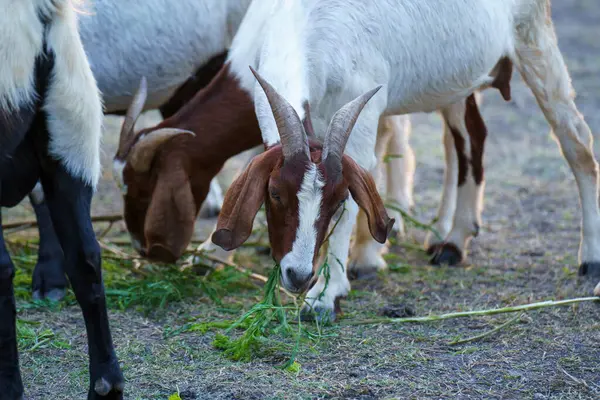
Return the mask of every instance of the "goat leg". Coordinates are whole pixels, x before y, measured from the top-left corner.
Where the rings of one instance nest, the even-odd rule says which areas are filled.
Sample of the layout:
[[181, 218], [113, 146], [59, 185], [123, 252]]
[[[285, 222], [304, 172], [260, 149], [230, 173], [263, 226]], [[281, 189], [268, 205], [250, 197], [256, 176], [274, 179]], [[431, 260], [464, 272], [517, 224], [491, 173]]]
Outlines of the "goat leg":
[[13, 286], [14, 266], [7, 251], [3, 237], [2, 227], [0, 222], [0, 400], [6, 400], [21, 399], [23, 395], [23, 387], [19, 369], [18, 354], [16, 335], [16, 309]]
[[122, 399], [124, 381], [114, 349], [109, 326], [101, 268], [101, 252], [93, 230], [90, 215], [90, 208], [92, 197], [92, 188], [79, 178], [72, 176], [61, 163], [47, 160], [42, 170], [42, 185], [54, 227], [65, 257], [66, 271], [78, 302], [83, 312], [87, 332], [90, 363], [90, 387], [87, 399]]
[[44, 200], [43, 191], [39, 182], [34, 189], [29, 195], [30, 202], [35, 212], [38, 223], [39, 239], [38, 259], [34, 271], [32, 279], [32, 295], [34, 300], [47, 298], [56, 301], [60, 300], [64, 298], [67, 285], [67, 282], [63, 266], [64, 262], [64, 255], [54, 229], [48, 208]]

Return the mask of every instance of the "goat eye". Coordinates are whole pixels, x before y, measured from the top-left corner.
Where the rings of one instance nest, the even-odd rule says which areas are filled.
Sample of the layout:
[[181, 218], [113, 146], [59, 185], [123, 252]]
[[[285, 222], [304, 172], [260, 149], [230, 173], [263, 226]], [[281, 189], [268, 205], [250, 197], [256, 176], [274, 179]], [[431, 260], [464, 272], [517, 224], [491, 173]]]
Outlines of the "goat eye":
[[281, 201], [281, 199], [278, 193], [273, 191], [271, 191], [270, 194], [271, 198], [279, 202]]

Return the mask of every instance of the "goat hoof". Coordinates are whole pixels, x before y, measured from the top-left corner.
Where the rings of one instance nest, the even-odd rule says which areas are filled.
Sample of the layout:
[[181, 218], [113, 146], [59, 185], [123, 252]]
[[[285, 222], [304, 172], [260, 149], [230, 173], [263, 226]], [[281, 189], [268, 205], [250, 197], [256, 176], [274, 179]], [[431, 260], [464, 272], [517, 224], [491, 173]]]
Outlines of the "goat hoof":
[[462, 252], [454, 244], [445, 242], [431, 245], [427, 250], [427, 254], [431, 255], [432, 257], [430, 261], [431, 265], [445, 265], [454, 266], [459, 264], [462, 260]]
[[351, 280], [369, 280], [374, 279], [378, 276], [377, 275], [378, 270], [373, 268], [353, 268], [348, 271], [348, 278]]
[[579, 276], [584, 276], [592, 278], [600, 278], [600, 262], [585, 262], [580, 265], [580, 267], [578, 273]]
[[307, 322], [316, 322], [320, 324], [326, 324], [334, 322], [336, 319], [336, 314], [334, 310], [330, 308], [326, 307], [317, 306], [313, 308], [306, 306], [301, 310], [300, 317], [302, 321]]
[[62, 288], [55, 288], [57, 289], [52, 289], [44, 293], [39, 290], [34, 291], [32, 295], [33, 300], [41, 300], [45, 299], [57, 302], [61, 301], [65, 297], [66, 293], [66, 289]]
[[48, 299], [54, 301], [61, 301], [65, 296], [66, 292], [67, 282], [62, 265], [62, 260], [52, 259], [39, 261], [36, 265], [32, 278], [32, 296], [33, 300], [37, 300]]
[[342, 312], [340, 304], [341, 296], [338, 296], [334, 301], [334, 306], [332, 308], [324, 304], [317, 304], [321, 302], [317, 302], [311, 307], [306, 305], [302, 308], [300, 316], [301, 320], [307, 322], [317, 322], [320, 324], [326, 324], [333, 323], [337, 318], [337, 316], [342, 314]]
[[93, 385], [90, 389], [88, 395], [88, 400], [92, 399], [94, 400], [99, 399], [121, 400], [123, 399], [124, 385], [124, 381], [123, 376], [116, 360], [99, 366], [96, 369], [103, 372], [99, 378], [92, 379]]

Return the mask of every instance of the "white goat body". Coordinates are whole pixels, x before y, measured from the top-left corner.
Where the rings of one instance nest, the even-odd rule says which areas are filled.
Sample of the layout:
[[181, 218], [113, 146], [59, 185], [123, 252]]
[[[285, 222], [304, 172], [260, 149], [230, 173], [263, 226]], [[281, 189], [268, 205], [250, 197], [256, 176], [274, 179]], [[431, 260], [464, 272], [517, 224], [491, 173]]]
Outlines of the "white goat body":
[[[559, 140], [561, 148], [577, 179], [584, 214], [580, 255], [583, 270], [600, 267], [600, 216], [597, 203], [597, 164], [589, 145], [591, 132], [575, 106], [569, 76], [557, 43], [551, 19], [549, 0], [506, 0], [490, 1], [468, 0], [382, 0], [375, 2], [356, 0], [298, 0], [294, 1], [253, 1], [234, 41], [229, 56], [233, 72], [239, 77], [241, 86], [254, 95], [255, 105], [265, 144], [269, 146], [280, 141], [272, 111], [265, 95], [248, 70], [251, 64], [295, 109], [300, 118], [304, 117], [303, 103], [309, 102], [316, 135], [323, 135], [335, 111], [352, 99], [379, 84], [385, 85], [366, 106], [354, 127], [345, 152], [364, 168], [372, 170], [376, 161], [374, 152], [378, 120], [381, 116], [451, 109], [477, 90], [488, 88], [494, 81], [498, 62], [506, 57], [512, 61], [532, 90]], [[346, 265], [350, 235], [357, 211], [357, 205], [350, 199], [347, 203], [348, 213], [330, 239], [330, 252]], [[332, 280], [323, 299], [314, 304], [332, 309], [334, 299], [347, 293], [349, 286], [344, 271], [332, 271]], [[477, 198], [475, 184], [468, 183], [458, 201]], [[320, 280], [310, 291], [309, 296], [318, 294], [324, 287]], [[460, 218], [474, 218], [471, 212], [458, 213]], [[459, 126], [465, 121], [448, 114]], [[464, 154], [469, 154], [468, 143]]]
[[80, 18], [80, 34], [93, 71], [103, 95], [106, 112], [126, 110], [139, 84], [141, 75], [146, 77], [149, 90], [145, 109], [155, 109], [165, 103], [180, 85], [190, 77], [212, 57], [228, 49], [251, 0], [182, 0], [178, 1], [158, 0], [129, 0], [125, 6], [121, 0], [95, 0]]
[[[102, 111], [99, 92], [78, 34], [76, 13], [68, 0], [48, 0], [22, 1], [0, 0], [0, 8], [4, 10], [12, 9], [0, 19], [0, 57], [3, 61], [0, 73], [0, 108], [16, 110], [33, 103], [36, 98], [35, 89], [35, 68], [36, 58], [41, 56], [45, 50], [55, 55], [55, 62], [43, 109], [48, 113], [48, 128], [50, 136], [50, 153], [64, 162], [69, 171], [95, 187], [100, 175], [100, 161], [99, 154], [102, 120]], [[39, 12], [47, 14], [50, 21], [47, 28], [46, 41], [46, 49], [44, 49], [44, 28], [39, 16]]]

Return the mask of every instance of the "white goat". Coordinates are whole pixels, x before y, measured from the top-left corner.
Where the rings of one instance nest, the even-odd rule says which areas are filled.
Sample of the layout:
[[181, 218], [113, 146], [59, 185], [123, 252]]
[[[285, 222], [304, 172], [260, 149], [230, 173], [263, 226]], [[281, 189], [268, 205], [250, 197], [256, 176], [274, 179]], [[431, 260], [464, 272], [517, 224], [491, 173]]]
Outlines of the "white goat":
[[[465, 117], [474, 102], [465, 102], [474, 92], [492, 86], [501, 72], [500, 66], [508, 60], [515, 65], [534, 94], [554, 132], [577, 180], [583, 211], [582, 239], [579, 256], [582, 272], [594, 273], [600, 269], [600, 214], [598, 208], [598, 167], [591, 148], [591, 132], [575, 105], [568, 72], [558, 47], [551, 18], [549, 0], [501, 0], [495, 1], [463, 0], [381, 0], [373, 3], [356, 0], [306, 0], [302, 1], [254, 1], [235, 39], [243, 42], [231, 49], [243, 54], [238, 57], [230, 56], [232, 70], [237, 72], [242, 88], [254, 88], [257, 114], [266, 146], [273, 148], [281, 141], [276, 119], [283, 124], [282, 114], [271, 108], [272, 103], [246, 70], [248, 64], [255, 66], [259, 72], [291, 105], [299, 117], [286, 113], [292, 122], [304, 116], [304, 103], [309, 102], [315, 131], [322, 138], [336, 110], [355, 97], [380, 84], [386, 85], [370, 101], [358, 119], [345, 148], [345, 154], [365, 169], [372, 170], [376, 163], [375, 148], [377, 126], [381, 116], [441, 110], [462, 143], [460, 158], [468, 160], [473, 150], [464, 134], [468, 123], [478, 124], [477, 114], [470, 123]], [[298, 290], [313, 274], [315, 253], [321, 243], [323, 219], [331, 217], [323, 188], [330, 183], [313, 171], [320, 165], [312, 164], [297, 183], [298, 199], [293, 202], [300, 221], [293, 229], [291, 243], [276, 260], [281, 262], [284, 285]], [[346, 295], [350, 286], [345, 272], [351, 232], [358, 209], [355, 199], [347, 198], [346, 210], [329, 241], [329, 255], [340, 264], [332, 263], [329, 283], [323, 296], [319, 296], [326, 284], [323, 275], [308, 293], [311, 307], [332, 314], [335, 300]], [[217, 230], [212, 241], [228, 250], [238, 246], [246, 237], [248, 207], [238, 207], [232, 197], [244, 190], [244, 181], [255, 181], [258, 173], [268, 168], [273, 159], [258, 156], [227, 192]], [[472, 201], [478, 199], [474, 173], [469, 173], [458, 192], [455, 222], [464, 221], [459, 226], [476, 229], [477, 207]], [[268, 211], [280, 197], [268, 197], [273, 177], [267, 178], [264, 198]], [[302, 147], [302, 130], [293, 124], [300, 141], [291, 142]], [[269, 230], [276, 232], [282, 222], [269, 221]], [[286, 240], [271, 235], [271, 246], [275, 248], [274, 240]], [[248, 32], [262, 25], [265, 32]], [[264, 35], [264, 42], [256, 44], [257, 35]], [[381, 227], [370, 226], [372, 233]], [[381, 214], [378, 223], [386, 223]], [[309, 226], [315, 229], [297, 229]]]

